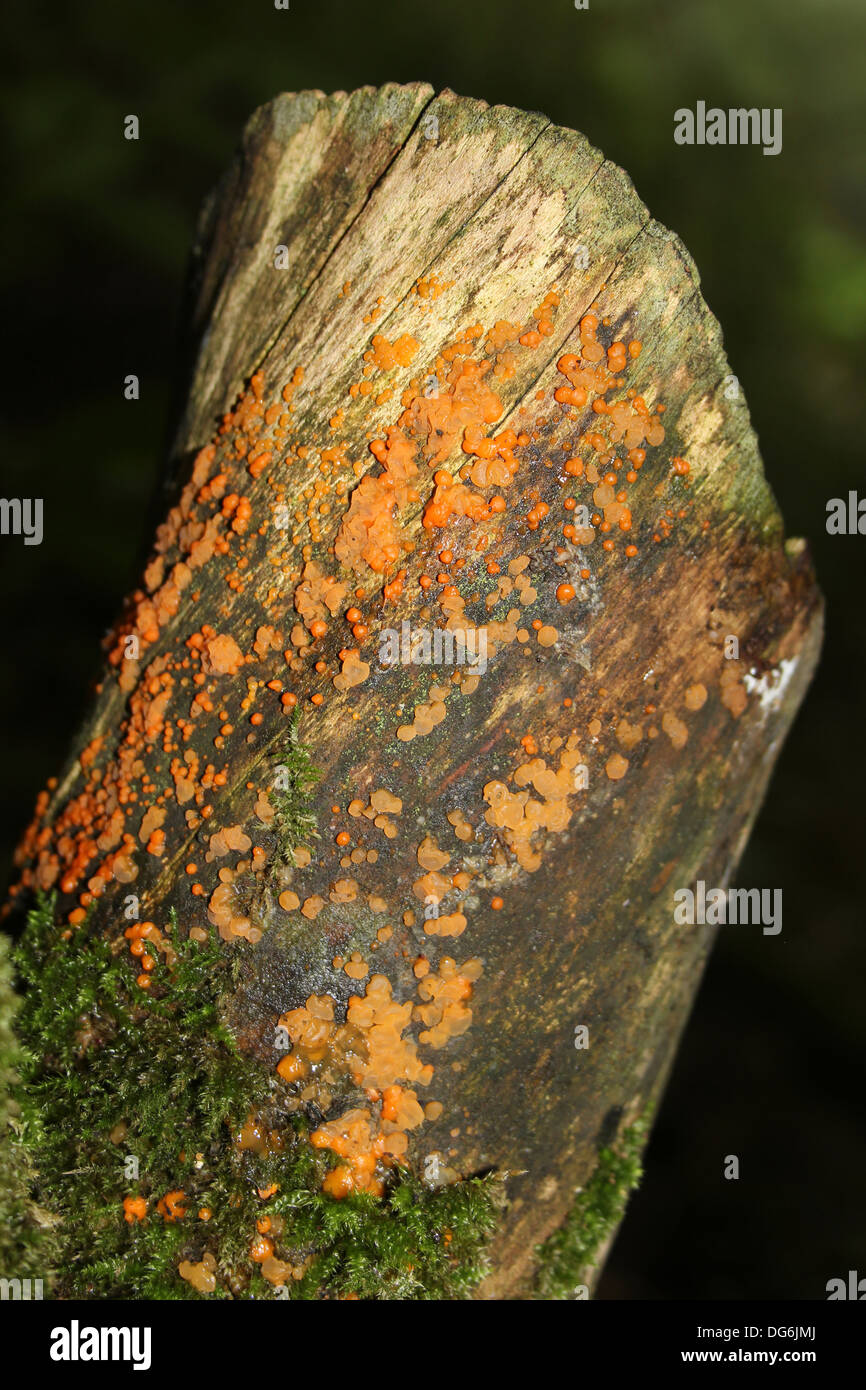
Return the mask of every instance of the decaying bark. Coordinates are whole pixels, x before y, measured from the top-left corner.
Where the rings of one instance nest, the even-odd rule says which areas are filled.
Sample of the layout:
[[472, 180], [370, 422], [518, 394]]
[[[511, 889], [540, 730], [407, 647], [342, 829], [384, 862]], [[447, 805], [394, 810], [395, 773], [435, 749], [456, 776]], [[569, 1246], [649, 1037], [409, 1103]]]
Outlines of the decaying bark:
[[[44, 800], [20, 858], [25, 887], [59, 888], [64, 918], [96, 889], [89, 929], [113, 933], [127, 893], [140, 895], [143, 916], [162, 924], [173, 905], [181, 927], [255, 927], [229, 1016], [245, 1050], [273, 1068], [277, 1021], [313, 996], [333, 998], [338, 1022], [371, 976], [345, 973], [352, 953], [416, 1011], [400, 1038], [430, 1074], [416, 1075], [395, 1043], [392, 1072], [345, 1091], [322, 1120], [365, 1107], [376, 1129], [385, 1084], [442, 1104], [416, 1123], [404, 1117], [410, 1166], [456, 1178], [493, 1168], [513, 1175], [482, 1298], [525, 1297], [534, 1285], [535, 1247], [560, 1226], [606, 1144], [660, 1094], [714, 931], [674, 924], [675, 888], [728, 884], [818, 653], [822, 610], [804, 543], [784, 540], [743, 401], [685, 248], [645, 211], [626, 176], [576, 134], [524, 113], [414, 86], [281, 96], [253, 115], [235, 161], [203, 212], [195, 249], [190, 310], [192, 373], [169, 470], [179, 494], [139, 593], [119, 627], [108, 672], [66, 771]], [[268, 878], [280, 839], [263, 802], [295, 695], [300, 737], [323, 775], [313, 792], [312, 864], [287, 871], [259, 900], [214, 907], [220, 867]], [[490, 627], [488, 670], [379, 662], [382, 631], [465, 622]], [[451, 956], [464, 982], [452, 1008], [418, 992]], [[443, 477], [470, 466], [464, 491], [447, 496]], [[490, 364], [482, 378], [458, 378], [466, 359]], [[500, 436], [485, 482], [483, 438]], [[237, 825], [243, 836], [214, 844], [216, 831]], [[575, 1048], [577, 1026], [588, 1027], [589, 1047]], [[359, 478], [385, 478], [367, 497]], [[580, 366], [602, 374], [583, 388]]]

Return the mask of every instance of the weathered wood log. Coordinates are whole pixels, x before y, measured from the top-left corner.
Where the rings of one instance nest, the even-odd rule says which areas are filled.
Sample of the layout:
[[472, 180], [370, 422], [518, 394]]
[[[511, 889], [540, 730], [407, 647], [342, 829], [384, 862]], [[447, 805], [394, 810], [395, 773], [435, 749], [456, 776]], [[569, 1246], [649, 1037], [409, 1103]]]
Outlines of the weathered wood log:
[[[56, 893], [31, 923], [28, 1041], [42, 1048], [29, 1090], [54, 1123], [83, 1114], [65, 1146], [39, 1150], [40, 1200], [66, 1220], [67, 1254], [60, 1290], [166, 1296], [176, 1292], [441, 1297], [565, 1296], [598, 1269], [632, 1175], [637, 1123], [660, 1094], [715, 928], [675, 922], [673, 893], [698, 881], [727, 887], [818, 653], [822, 610], [804, 543], [784, 540], [743, 399], [685, 248], [649, 217], [626, 176], [578, 135], [532, 115], [414, 86], [281, 96], [252, 116], [236, 159], [201, 216], [191, 280], [191, 377], [170, 460], [175, 496], [144, 576], [111, 641], [106, 674], [63, 776], [45, 792], [20, 855], [19, 896]], [[491, 1172], [505, 1181], [482, 1283], [470, 1227], [490, 1219]], [[398, 1228], [410, 1209], [429, 1224], [384, 1256], [383, 1222]], [[100, 1065], [119, 1068], [118, 1095], [91, 1105]], [[67, 989], [52, 1025], [31, 1001]], [[305, 748], [322, 776], [308, 783]]]

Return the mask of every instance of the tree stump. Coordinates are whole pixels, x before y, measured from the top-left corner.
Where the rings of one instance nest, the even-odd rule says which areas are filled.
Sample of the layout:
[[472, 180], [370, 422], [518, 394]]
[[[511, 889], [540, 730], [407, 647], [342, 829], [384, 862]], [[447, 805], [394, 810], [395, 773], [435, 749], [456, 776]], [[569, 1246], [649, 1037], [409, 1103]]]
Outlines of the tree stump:
[[190, 281], [190, 377], [168, 465], [169, 506], [142, 581], [109, 640], [105, 675], [63, 774], [46, 789], [19, 854], [18, 904], [42, 895], [24, 939], [30, 980], [24, 1038], [39, 1054], [24, 1091], [44, 1127], [73, 1132], [35, 1144], [39, 1203], [57, 1213], [67, 1246], [57, 1289], [100, 1296], [564, 1297], [592, 1283], [633, 1180], [644, 1120], [662, 1088], [716, 928], [674, 921], [676, 889], [729, 883], [820, 648], [821, 604], [804, 542], [785, 541], [741, 393], [686, 249], [646, 212], [627, 177], [576, 133], [529, 114], [414, 85], [280, 96], [252, 116], [236, 158], [200, 218]]

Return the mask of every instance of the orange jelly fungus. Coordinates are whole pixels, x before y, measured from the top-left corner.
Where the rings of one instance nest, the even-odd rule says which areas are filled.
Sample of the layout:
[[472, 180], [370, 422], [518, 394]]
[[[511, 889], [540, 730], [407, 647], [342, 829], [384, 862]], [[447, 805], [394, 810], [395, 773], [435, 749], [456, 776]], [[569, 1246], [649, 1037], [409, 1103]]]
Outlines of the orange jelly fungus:
[[141, 1196], [132, 1197], [128, 1196], [123, 1201], [124, 1220], [130, 1224], [143, 1221], [146, 1215], [147, 1209], [147, 1202], [145, 1198]]
[[167, 1193], [157, 1202], [157, 1211], [162, 1215], [166, 1222], [173, 1222], [186, 1216], [185, 1195], [183, 1190], [177, 1189]]

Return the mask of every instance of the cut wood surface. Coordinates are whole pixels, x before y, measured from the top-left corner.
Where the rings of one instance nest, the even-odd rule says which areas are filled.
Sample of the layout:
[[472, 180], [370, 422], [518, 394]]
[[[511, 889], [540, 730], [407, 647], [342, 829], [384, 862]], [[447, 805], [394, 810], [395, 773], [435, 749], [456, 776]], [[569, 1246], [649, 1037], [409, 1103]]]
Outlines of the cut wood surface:
[[[402, 1161], [432, 1186], [492, 1170], [509, 1176], [480, 1298], [530, 1297], [538, 1283], [538, 1245], [560, 1228], [599, 1157], [659, 1097], [715, 931], [674, 922], [675, 889], [729, 883], [819, 651], [822, 608], [804, 543], [785, 540], [743, 399], [687, 251], [642, 205], [627, 176], [578, 135], [535, 115], [409, 85], [351, 93], [282, 95], [252, 116], [236, 158], [200, 218], [190, 281], [190, 379], [167, 473], [174, 494], [147, 570], [111, 641], [107, 672], [65, 771], [44, 796], [19, 856], [20, 890], [57, 890], [61, 928], [108, 936], [125, 953], [123, 903], [132, 892], [161, 932], [218, 929], [227, 950], [242, 937], [239, 972], [223, 1011], [246, 1056], [276, 1076], [275, 1032], [286, 1017], [293, 1047], [272, 1104], [309, 1115], [318, 1147], [341, 1158], [328, 1191], [379, 1190]], [[310, 797], [315, 829], [289, 863], [273, 785], [294, 709], [298, 736], [322, 774]], [[404, 625], [486, 643], [486, 667], [380, 661], [384, 637]], [[312, 1018], [356, 1031], [328, 1053], [326, 1085], [309, 1033]], [[157, 955], [150, 988], [157, 993], [171, 953]]]

